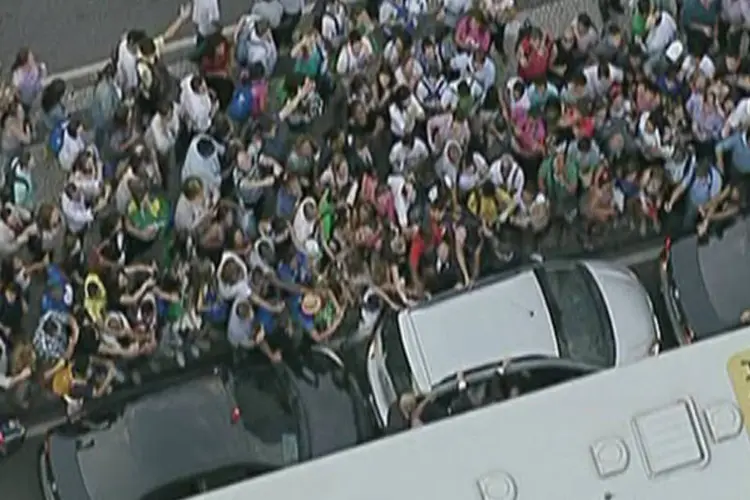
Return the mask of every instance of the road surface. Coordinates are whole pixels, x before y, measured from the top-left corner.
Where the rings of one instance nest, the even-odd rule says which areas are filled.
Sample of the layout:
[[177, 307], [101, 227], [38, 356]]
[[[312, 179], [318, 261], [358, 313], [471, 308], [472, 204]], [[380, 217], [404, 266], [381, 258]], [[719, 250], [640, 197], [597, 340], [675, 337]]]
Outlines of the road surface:
[[[44, 0], [0, 2], [0, 46], [5, 51], [1, 59], [4, 68], [8, 68], [20, 47], [28, 46], [37, 54], [39, 59], [46, 62], [51, 73], [59, 73], [107, 58], [120, 35], [129, 29], [140, 28], [154, 35], [165, 29], [176, 16], [180, 5], [189, 0], [111, 0], [107, 1], [85, 0]], [[223, 23], [231, 24], [250, 7], [251, 0], [219, 0]], [[192, 25], [189, 21], [177, 37], [192, 35]]]

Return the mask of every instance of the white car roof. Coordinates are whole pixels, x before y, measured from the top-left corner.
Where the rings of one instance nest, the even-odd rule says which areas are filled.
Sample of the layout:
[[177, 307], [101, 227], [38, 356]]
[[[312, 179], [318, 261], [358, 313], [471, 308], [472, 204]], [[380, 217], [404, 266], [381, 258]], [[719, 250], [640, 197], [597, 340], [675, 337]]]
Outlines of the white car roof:
[[449, 295], [421, 307], [404, 311], [399, 314], [398, 321], [404, 346], [418, 389], [426, 393], [445, 378], [460, 372], [505, 359], [531, 355], [558, 356], [558, 349], [551, 317], [540, 286], [534, 272], [528, 269], [514, 276], [485, 284], [471, 290]]

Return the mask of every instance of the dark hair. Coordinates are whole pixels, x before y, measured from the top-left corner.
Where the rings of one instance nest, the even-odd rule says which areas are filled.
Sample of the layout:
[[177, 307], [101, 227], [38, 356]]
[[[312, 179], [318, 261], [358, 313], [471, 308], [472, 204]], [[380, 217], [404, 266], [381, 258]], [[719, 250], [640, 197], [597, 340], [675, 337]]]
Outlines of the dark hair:
[[24, 47], [19, 50], [11, 66], [11, 71], [15, 71], [17, 69], [23, 66], [28, 62], [31, 52], [28, 47]]
[[156, 46], [152, 38], [146, 37], [138, 42], [138, 46], [140, 51], [144, 56], [148, 57], [152, 56], [156, 54]]
[[147, 38], [145, 31], [137, 29], [133, 30], [127, 31], [126, 38], [126, 42], [129, 44], [139, 44], [143, 40]]
[[196, 149], [199, 154], [204, 157], [208, 157], [214, 154], [216, 150], [215, 145], [213, 141], [204, 137], [199, 139], [196, 145]]
[[82, 124], [79, 118], [72, 118], [68, 123], [66, 129], [67, 132], [70, 137], [76, 139], [78, 138], [78, 130]]
[[113, 63], [110, 60], [97, 74], [96, 82], [97, 83], [107, 78], [114, 78], [116, 74], [116, 69]]
[[55, 107], [62, 99], [66, 90], [66, 84], [64, 80], [57, 78], [53, 80], [42, 90], [41, 103], [42, 110], [46, 113]]
[[353, 43], [360, 42], [363, 38], [361, 33], [356, 29], [354, 29], [349, 33], [348, 40], [349, 43]]

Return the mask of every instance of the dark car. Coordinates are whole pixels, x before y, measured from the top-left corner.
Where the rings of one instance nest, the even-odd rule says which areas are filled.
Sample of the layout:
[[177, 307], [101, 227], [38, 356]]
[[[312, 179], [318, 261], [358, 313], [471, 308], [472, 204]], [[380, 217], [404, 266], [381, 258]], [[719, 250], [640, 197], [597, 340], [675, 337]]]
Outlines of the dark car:
[[46, 500], [174, 500], [210, 490], [304, 460], [357, 444], [370, 436], [364, 400], [357, 395], [355, 385], [333, 358], [315, 352], [309, 368], [293, 371], [283, 365], [273, 366], [249, 360], [231, 373], [219, 370], [138, 398], [125, 404], [117, 414], [97, 415], [95, 422], [62, 427], [49, 434], [40, 458], [40, 475]]
[[750, 217], [737, 221], [719, 234], [703, 240], [694, 235], [674, 241], [666, 240], [661, 259], [661, 289], [679, 343], [686, 344], [722, 333], [739, 325], [742, 312], [750, 307], [750, 298], [747, 293], [750, 288]]

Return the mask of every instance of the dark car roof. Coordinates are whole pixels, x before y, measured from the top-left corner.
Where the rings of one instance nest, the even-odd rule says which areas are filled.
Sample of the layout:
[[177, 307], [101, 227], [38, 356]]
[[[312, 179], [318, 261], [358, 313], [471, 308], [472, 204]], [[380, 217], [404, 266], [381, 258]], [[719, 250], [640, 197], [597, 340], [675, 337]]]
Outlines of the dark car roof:
[[743, 310], [750, 307], [750, 298], [747, 293], [750, 288], [750, 217], [739, 221], [725, 230], [719, 237], [714, 236], [706, 242], [701, 242], [695, 235], [675, 242], [671, 247], [670, 260], [672, 278], [679, 293], [681, 305], [687, 324], [699, 339], [736, 327]]
[[93, 500], [133, 500], [167, 484], [226, 467], [255, 464], [258, 458], [251, 441], [243, 426], [231, 424], [231, 413], [235, 403], [219, 376], [206, 376], [143, 398], [125, 407], [123, 414], [108, 427], [72, 437], [57, 433], [50, 435], [50, 460], [61, 500], [89, 498]]
[[373, 432], [370, 426], [365, 400], [359, 391], [353, 378], [322, 353], [312, 353], [307, 366], [298, 373], [291, 373], [292, 390], [297, 393], [297, 398], [304, 416], [301, 423], [308, 438], [309, 454], [312, 459], [351, 447], [370, 438]]

